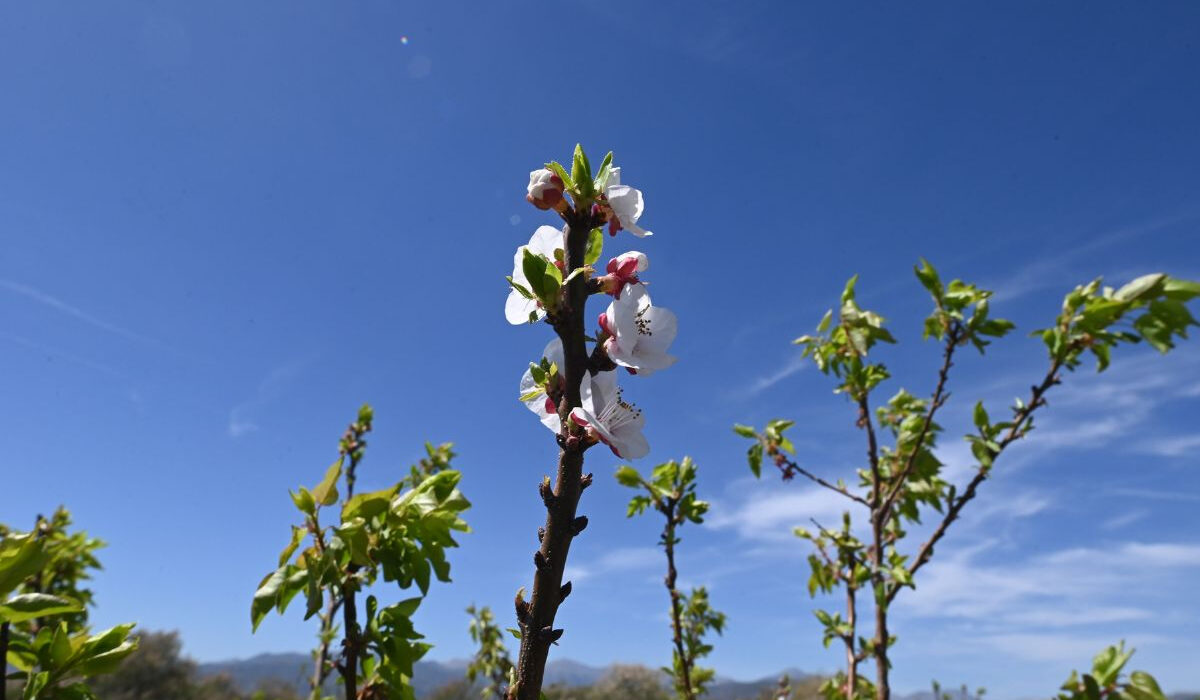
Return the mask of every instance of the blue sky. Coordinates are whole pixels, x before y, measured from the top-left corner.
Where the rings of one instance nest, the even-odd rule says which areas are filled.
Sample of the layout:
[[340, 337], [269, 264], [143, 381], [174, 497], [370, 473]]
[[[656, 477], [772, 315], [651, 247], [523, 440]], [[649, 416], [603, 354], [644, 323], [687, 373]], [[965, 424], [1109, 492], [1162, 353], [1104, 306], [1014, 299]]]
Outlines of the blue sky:
[[[645, 191], [651, 240], [610, 239], [609, 252], [637, 248], [650, 255], [654, 299], [680, 316], [675, 368], [623, 383], [647, 415], [652, 454], [639, 467], [691, 453], [714, 509], [708, 524], [685, 533], [680, 564], [685, 584], [706, 584], [731, 621], [711, 660], [721, 673], [748, 679], [788, 667], [831, 671], [838, 654], [823, 650], [804, 585], [806, 548], [787, 533], [810, 517], [836, 518], [838, 506], [803, 484], [750, 479], [732, 424], [793, 416], [802, 460], [827, 476], [849, 475], [863, 452], [849, 408], [788, 342], [813, 326], [852, 273], [861, 273], [861, 301], [888, 316], [902, 343], [885, 356], [896, 378], [883, 388], [930, 392], [938, 351], [918, 338], [927, 303], [909, 271], [918, 256], [999, 292], [993, 308], [1027, 332], [1051, 319], [1066, 289], [1100, 274], [1117, 281], [1154, 270], [1200, 279], [1199, 5], [1183, 2], [812, 4], [790, 3], [403, 3], [353, 2], [6, 4], [0, 11], [0, 319], [0, 445], [9, 462], [0, 519], [18, 525], [65, 502], [84, 528], [110, 541], [97, 587], [97, 624], [136, 619], [147, 628], [180, 628], [190, 653], [204, 660], [308, 648], [312, 631], [293, 614], [249, 634], [248, 600], [284, 542], [294, 515], [285, 490], [318, 480], [345, 423], [364, 399], [377, 407], [376, 433], [361, 477], [367, 486], [395, 480], [426, 440], [456, 442], [474, 531], [453, 558], [455, 584], [435, 589], [419, 616], [439, 659], [467, 656], [466, 604], [490, 604], [507, 617], [513, 591], [528, 581], [541, 511], [534, 485], [553, 468], [554, 442], [516, 399], [519, 374], [550, 337], [547, 327], [509, 327], [501, 313], [513, 249], [550, 218], [522, 201], [528, 171], [584, 142], [595, 157], [612, 148], [628, 182]], [[923, 689], [931, 678], [987, 686], [995, 697], [1044, 696], [1103, 645], [1125, 637], [1168, 689], [1200, 688], [1197, 510], [1200, 499], [1200, 346], [1192, 342], [1165, 359], [1139, 349], [1120, 353], [1111, 372], [1070, 376], [1029, 442], [1012, 451], [896, 611], [896, 688]], [[580, 508], [593, 523], [571, 551], [575, 593], [559, 615], [567, 632], [555, 655], [599, 664], [619, 660], [659, 665], [670, 658], [654, 520], [626, 521], [613, 456], [593, 450], [587, 466], [599, 476]], [[1019, 333], [956, 368], [944, 456], [962, 469], [963, 410], [984, 397], [995, 413], [1042, 375], [1042, 348]]]

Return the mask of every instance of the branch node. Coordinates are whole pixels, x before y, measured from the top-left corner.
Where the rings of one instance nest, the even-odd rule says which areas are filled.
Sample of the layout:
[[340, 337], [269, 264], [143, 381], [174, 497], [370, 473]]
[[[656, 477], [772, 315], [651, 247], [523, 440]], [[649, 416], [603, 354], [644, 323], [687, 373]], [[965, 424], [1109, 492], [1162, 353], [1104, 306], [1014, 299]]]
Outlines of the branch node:
[[550, 626], [544, 626], [539, 632], [539, 634], [543, 640], [550, 642], [548, 643], [556, 644], [558, 639], [563, 635], [564, 631], [563, 629], [554, 629]]
[[572, 521], [571, 526], [572, 535], [575, 536], [579, 535], [587, 526], [589, 521], [587, 516], [579, 516]]
[[593, 476], [592, 472], [582, 476], [580, 483], [581, 487], [581, 491], [589, 487], [593, 482]]
[[572, 583], [568, 581], [562, 585], [559, 592], [559, 604], [566, 600], [572, 591]]
[[546, 556], [539, 550], [534, 553], [534, 562], [537, 570], [544, 573], [550, 571], [550, 565]]

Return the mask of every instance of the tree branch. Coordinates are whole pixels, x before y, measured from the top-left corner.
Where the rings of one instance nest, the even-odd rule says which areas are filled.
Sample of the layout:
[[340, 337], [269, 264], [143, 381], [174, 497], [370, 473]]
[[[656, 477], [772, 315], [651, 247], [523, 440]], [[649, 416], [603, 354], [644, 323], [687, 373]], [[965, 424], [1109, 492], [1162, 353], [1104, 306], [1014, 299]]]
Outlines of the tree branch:
[[[1014, 420], [1005, 437], [997, 444], [999, 448], [992, 455], [993, 460], [997, 457], [1013, 442], [1023, 437], [1028, 431], [1026, 426], [1037, 409], [1047, 404], [1044, 397], [1048, 390], [1062, 381], [1058, 374], [1062, 366], [1060, 360], [1054, 360], [1041, 383], [1031, 387], [1031, 397], [1029, 402], [1015, 413]], [[915, 574], [932, 556], [934, 546], [945, 534], [950, 524], [956, 520], [964, 506], [975, 497], [978, 487], [988, 476], [990, 469], [981, 467], [968, 484], [964, 492], [952, 502], [942, 520], [930, 537], [921, 547], [909, 568], [910, 575]], [[892, 602], [901, 587], [895, 587], [888, 590], [887, 601]]]
[[952, 358], [960, 339], [961, 325], [956, 323], [948, 332], [943, 354], [943, 363], [939, 371], [937, 383], [915, 444], [902, 470], [894, 480], [890, 492], [885, 496], [881, 510], [887, 514], [902, 490], [905, 482], [915, 468], [917, 456], [921, 450], [932, 426], [934, 415], [949, 397], [945, 392], [949, 371], [953, 365]]
[[[590, 480], [582, 477], [583, 453], [586, 448], [584, 430], [569, 420], [570, 412], [581, 405], [580, 386], [585, 373], [589, 372], [589, 357], [585, 343], [584, 311], [589, 292], [585, 278], [581, 275], [571, 280], [564, 289], [558, 311], [552, 320], [555, 330], [562, 342], [564, 354], [564, 395], [559, 407], [564, 432], [558, 436], [561, 451], [553, 490], [545, 489], [542, 497], [548, 510], [540, 548], [535, 558], [536, 567], [532, 595], [528, 604], [526, 620], [520, 620], [522, 634], [516, 681], [507, 693], [510, 700], [539, 700], [549, 648], [562, 633], [552, 627], [559, 605], [563, 574], [571, 542], [578, 531], [576, 512], [582, 491]], [[569, 210], [562, 214], [567, 223], [565, 235], [565, 277], [584, 265], [587, 240], [595, 220], [587, 210]]]

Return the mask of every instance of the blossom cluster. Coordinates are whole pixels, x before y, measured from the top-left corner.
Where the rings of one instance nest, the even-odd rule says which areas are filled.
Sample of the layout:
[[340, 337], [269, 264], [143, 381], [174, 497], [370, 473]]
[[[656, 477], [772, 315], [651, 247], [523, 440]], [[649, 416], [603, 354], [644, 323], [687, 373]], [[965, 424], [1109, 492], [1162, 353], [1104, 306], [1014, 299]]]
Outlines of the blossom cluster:
[[[649, 257], [638, 251], [628, 251], [610, 259], [601, 271], [597, 269], [605, 230], [612, 236], [623, 230], [642, 238], [653, 234], [637, 225], [645, 208], [642, 192], [621, 182], [621, 168], [612, 166], [610, 153], [594, 180], [585, 165], [586, 184], [579, 186], [557, 163], [530, 173], [526, 201], [543, 210], [559, 212], [565, 220], [571, 207], [564, 194], [572, 193], [578, 207], [590, 204], [590, 220], [596, 227], [590, 231], [585, 266], [578, 270], [566, 271], [566, 227], [539, 226], [526, 245], [517, 248], [505, 311], [508, 322], [517, 325], [555, 319], [559, 291], [574, 274], [584, 274], [589, 294], [604, 294], [612, 297], [607, 309], [598, 316], [587, 374], [580, 379], [580, 406], [573, 408], [565, 418], [583, 429], [589, 443], [604, 443], [620, 458], [633, 459], [647, 455], [650, 446], [643, 434], [645, 418], [641, 410], [625, 400], [617, 381], [618, 369], [623, 368], [631, 375], [646, 376], [672, 365], [677, 359], [667, 352], [677, 333], [677, 319], [672, 311], [653, 304], [641, 275], [649, 268]], [[565, 437], [568, 431], [558, 408], [564, 396], [564, 351], [561, 339], [555, 338], [544, 348], [541, 362], [531, 364], [520, 380], [520, 399], [548, 429]], [[582, 152], [577, 151], [577, 168]]]

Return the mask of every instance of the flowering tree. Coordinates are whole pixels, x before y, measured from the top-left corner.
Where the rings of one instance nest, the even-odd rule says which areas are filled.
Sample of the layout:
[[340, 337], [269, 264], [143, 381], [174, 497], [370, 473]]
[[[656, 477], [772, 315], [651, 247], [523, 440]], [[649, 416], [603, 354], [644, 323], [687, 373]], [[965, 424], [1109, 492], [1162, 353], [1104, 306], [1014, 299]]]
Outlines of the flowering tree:
[[681, 541], [677, 531], [687, 522], [701, 524], [710, 504], [697, 498], [695, 493], [696, 465], [689, 456], [679, 462], [671, 461], [658, 465], [647, 479], [631, 466], [621, 466], [614, 475], [620, 484], [641, 491], [628, 504], [627, 517], [642, 514], [651, 506], [666, 519], [659, 542], [664, 548], [667, 561], [667, 573], [664, 581], [669, 593], [671, 608], [673, 655], [673, 667], [664, 670], [672, 675], [677, 696], [681, 700], [694, 700], [705, 693], [705, 687], [715, 676], [714, 669], [698, 667], [697, 661], [712, 651], [712, 645], [704, 643], [704, 636], [710, 629], [722, 634], [725, 623], [725, 614], [712, 610], [705, 587], [695, 588], [686, 596], [677, 589], [677, 572], [674, 547]]
[[[972, 477], [961, 487], [948, 483], [934, 449], [941, 429], [934, 418], [949, 399], [948, 377], [959, 349], [970, 345], [982, 354], [991, 340], [1008, 334], [1014, 324], [989, 316], [991, 292], [955, 279], [946, 286], [929, 262], [922, 261], [915, 274], [932, 298], [934, 308], [924, 325], [924, 336], [942, 343], [942, 361], [930, 399], [922, 399], [902, 389], [874, 412], [870, 401], [876, 388], [890, 376], [884, 364], [874, 361], [876, 344], [896, 342], [879, 314], [861, 308], [856, 300], [854, 278], [845, 286], [836, 323], [832, 309], [822, 318], [815, 333], [795, 340], [822, 371], [840, 382], [834, 392], [845, 394], [854, 407], [856, 424], [866, 436], [866, 466], [857, 470], [857, 486], [824, 479], [792, 460], [793, 446], [785, 434], [792, 421], [772, 420], [761, 432], [747, 426], [735, 426], [735, 432], [753, 441], [748, 454], [750, 469], [759, 476], [764, 458], [772, 461], [786, 481], [799, 475], [845, 498], [848, 505], [865, 515], [867, 536], [861, 539], [848, 510], [836, 529], [817, 522], [815, 532], [798, 527], [795, 534], [811, 542], [816, 550], [810, 557], [809, 594], [842, 589], [845, 603], [844, 613], [815, 612], [824, 629], [824, 643], [840, 640], [845, 648], [845, 670], [823, 688], [829, 698], [890, 697], [888, 648], [896, 641], [889, 627], [889, 606], [903, 589], [915, 587], [914, 576], [932, 558], [935, 548], [990, 474], [998, 457], [1013, 443], [1032, 432], [1034, 414], [1047, 405], [1047, 394], [1083, 363], [1086, 351], [1095, 356], [1099, 372], [1108, 367], [1114, 346], [1144, 341], [1164, 353], [1196, 323], [1185, 303], [1200, 294], [1200, 283], [1174, 279], [1162, 274], [1145, 275], [1118, 289], [1104, 287], [1099, 279], [1069, 292], [1053, 325], [1033, 333], [1047, 345], [1049, 365], [1045, 375], [1031, 386], [1029, 399], [1016, 401], [1005, 420], [993, 421], [982, 402], [974, 404], [972, 416], [976, 432], [965, 436], [976, 463]], [[903, 551], [906, 528], [920, 521], [935, 510], [933, 531], [916, 550]], [[875, 625], [873, 637], [858, 637], [858, 591], [868, 591]], [[874, 684], [858, 673], [860, 662], [872, 657], [876, 668]], [[881, 444], [881, 433], [891, 434], [893, 446]]]
[[[636, 375], [647, 375], [671, 365], [676, 359], [666, 353], [676, 334], [676, 318], [670, 311], [653, 305], [639, 276], [650, 265], [646, 256], [633, 250], [609, 260], [602, 275], [593, 267], [601, 258], [605, 229], [612, 236], [623, 230], [641, 238], [652, 234], [638, 225], [644, 206], [642, 192], [621, 183], [621, 173], [609, 153], [594, 173], [582, 148], [577, 145], [570, 173], [556, 161], [530, 174], [526, 200], [540, 209], [557, 213], [565, 224], [562, 229], [542, 225], [516, 252], [505, 311], [508, 321], [516, 325], [546, 321], [557, 335], [520, 379], [520, 399], [553, 434], [560, 452], [555, 480], [545, 477], [538, 488], [546, 510], [545, 525], [538, 532], [540, 547], [534, 556], [535, 572], [531, 598], [526, 602], [523, 588], [517, 593], [515, 604], [521, 642], [515, 680], [507, 692], [512, 700], [538, 700], [549, 648], [564, 632], [554, 627], [556, 612], [571, 590], [571, 583], [562, 581], [571, 542], [587, 525], [587, 517], [576, 515], [581, 493], [592, 482], [592, 475], [583, 473], [584, 452], [601, 442], [624, 460], [645, 456], [650, 448], [642, 432], [645, 420], [642, 412], [624, 399], [614, 372], [619, 366]], [[586, 302], [595, 293], [613, 297], [598, 319], [599, 330], [588, 336]]]
[[[293, 526], [290, 541], [279, 556], [278, 567], [261, 581], [250, 608], [254, 630], [273, 608], [283, 614], [292, 599], [303, 591], [306, 603], [305, 619], [316, 616], [320, 623], [311, 684], [311, 700], [322, 698], [326, 679], [335, 671], [341, 678], [345, 700], [416, 700], [411, 684], [414, 663], [430, 649], [410, 620], [427, 593], [432, 577], [448, 582], [450, 569], [445, 550], [457, 546], [452, 532], [470, 530], [459, 514], [471, 505], [456, 488], [461, 473], [448, 468], [453, 455], [450, 445], [426, 446], [427, 457], [411, 469], [409, 475], [389, 488], [355, 495], [356, 472], [365, 454], [366, 434], [372, 430], [373, 410], [365, 404], [339, 442], [339, 456], [313, 490], [302, 487], [291, 498], [303, 517], [303, 526]], [[420, 594], [381, 608], [375, 595], [367, 595], [360, 619], [358, 594], [381, 578], [406, 590], [416, 584]], [[345, 485], [336, 525], [321, 524], [322, 509], [339, 503], [338, 483]], [[330, 647], [338, 636], [338, 612], [342, 617], [341, 653], [335, 658]]]

